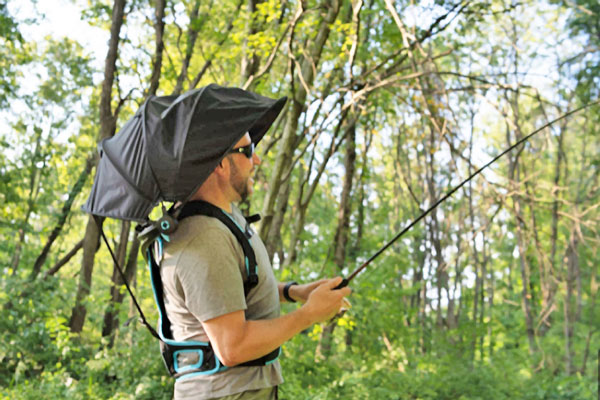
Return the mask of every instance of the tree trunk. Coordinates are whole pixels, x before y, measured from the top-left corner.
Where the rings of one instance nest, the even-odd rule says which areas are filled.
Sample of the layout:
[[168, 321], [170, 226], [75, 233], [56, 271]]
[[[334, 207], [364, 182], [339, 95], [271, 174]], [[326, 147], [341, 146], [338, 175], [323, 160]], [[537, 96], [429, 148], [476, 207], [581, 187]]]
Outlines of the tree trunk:
[[[255, 75], [260, 64], [260, 57], [255, 52], [249, 53], [247, 42], [247, 38], [257, 33], [258, 31], [258, 22], [255, 15], [257, 5], [263, 2], [265, 0], [248, 0], [247, 5], [247, 10], [250, 17], [247, 22], [246, 31], [242, 46], [241, 71], [240, 84], [244, 84], [248, 80], [250, 76]], [[251, 91], [255, 83], [253, 81], [246, 89]]]
[[[346, 150], [344, 162], [344, 167], [345, 171], [338, 215], [338, 222], [334, 242], [334, 261], [341, 273], [345, 265], [346, 257], [346, 245], [348, 241], [348, 234], [351, 209], [351, 196], [355, 171], [356, 151], [356, 123], [354, 120], [346, 131]], [[317, 357], [327, 359], [331, 352], [333, 332], [337, 323], [337, 319], [335, 318], [326, 325], [321, 334], [317, 350]]]
[[50, 251], [51, 247], [60, 234], [70, 212], [73, 203], [78, 194], [80, 193], [94, 164], [95, 156], [91, 155], [87, 158], [85, 166], [71, 190], [62, 208], [61, 214], [55, 226], [47, 240], [42, 251], [35, 262], [29, 278], [32, 280], [36, 279], [40, 272], [42, 267], [45, 262]]
[[[468, 188], [469, 215], [469, 219], [473, 234], [472, 237], [472, 246], [475, 274], [475, 289], [473, 299], [473, 314], [472, 318], [473, 324], [470, 354], [472, 363], [475, 359], [476, 347], [476, 339], [478, 322], [477, 317], [479, 313], [479, 309], [480, 297], [479, 293], [483, 290], [482, 285], [483, 280], [480, 274], [481, 258], [477, 246], [477, 237], [475, 234], [475, 217], [473, 203], [473, 192], [472, 181], [469, 181]], [[469, 143], [469, 160], [471, 160], [473, 156], [472, 150], [473, 142], [473, 131], [471, 131]], [[469, 162], [469, 175], [472, 175], [472, 166]], [[473, 115], [471, 120], [473, 122]]]
[[368, 154], [372, 141], [373, 135], [371, 132], [367, 132], [361, 158], [362, 158], [362, 163], [358, 186], [359, 191], [358, 195], [357, 204], [356, 236], [350, 250], [350, 256], [352, 260], [355, 260], [360, 251], [362, 238], [364, 229], [365, 218], [365, 214], [366, 182], [367, 171], [370, 169], [368, 158]]
[[34, 209], [36, 200], [38, 195], [41, 182], [41, 169], [36, 166], [37, 161], [41, 158], [41, 135], [42, 131], [36, 129], [36, 142], [30, 165], [30, 173], [29, 192], [26, 204], [27, 204], [25, 215], [22, 220], [18, 231], [18, 239], [15, 246], [10, 264], [10, 268], [12, 271], [12, 276], [16, 276], [17, 270], [19, 266], [21, 258], [21, 255], [26, 234], [29, 227], [29, 219]]
[[[589, 310], [596, 310], [596, 300], [598, 291], [597, 274], [597, 268], [595, 271], [591, 271], [590, 275], [589, 296]], [[595, 333], [598, 331], [597, 325], [592, 327], [591, 326], [587, 336], [585, 348], [580, 370], [580, 374], [584, 376], [586, 373], [587, 363], [590, 351], [590, 342], [593, 335]], [[600, 358], [596, 358], [597, 362], [599, 362]], [[600, 356], [600, 349], [597, 354]]]
[[[482, 330], [484, 325], [485, 309], [485, 291], [487, 271], [487, 259], [485, 255], [485, 247], [483, 249], [483, 259], [481, 263], [481, 289], [480, 298], [481, 308], [479, 318], [479, 326]], [[484, 362], [484, 338], [485, 334], [483, 329], [480, 334], [479, 339], [479, 344], [480, 360]], [[485, 246], [485, 241], [483, 245]]]
[[[297, 259], [297, 246], [300, 235], [303, 232], [306, 213], [308, 204], [303, 203], [303, 195], [305, 188], [304, 170], [300, 170], [298, 176], [300, 183], [298, 193], [291, 220], [294, 220], [290, 235], [290, 244], [288, 248], [287, 256], [283, 264], [283, 268], [286, 269], [290, 267]], [[270, 235], [269, 241], [273, 241], [275, 237], [279, 236], [279, 231], [274, 231], [277, 228], [275, 224], [271, 224]], [[275, 214], [274, 221], [283, 220], [284, 216], [280, 214]], [[285, 183], [288, 187], [292, 185], [289, 181]], [[284, 208], [280, 205], [279, 205], [280, 211]], [[309, 172], [305, 175], [310, 175], [310, 170]]]
[[[111, 110], [112, 88], [115, 77], [120, 32], [124, 19], [125, 0], [114, 0], [108, 52], [105, 61], [105, 68], [100, 103], [100, 134], [99, 141], [114, 135], [116, 128], [116, 117]], [[91, 288], [95, 254], [98, 248], [100, 233], [93, 216], [89, 215], [84, 239], [82, 263], [76, 297], [76, 303], [72, 310], [69, 324], [71, 332], [78, 333], [82, 330], [87, 311], [84, 302]]]
[[[277, 203], [278, 210], [276, 212], [274, 220], [267, 238], [264, 238], [267, 251], [271, 260], [273, 260], [273, 258], [276, 253], [280, 253], [282, 246], [282, 244], [280, 232], [284, 222], [284, 218], [287, 208], [292, 185], [288, 179], [284, 184], [282, 192], [280, 194], [280, 198]], [[279, 262], [282, 268], [286, 260], [280, 258]], [[290, 264], [287, 262], [286, 266]]]
[[[112, 299], [112, 310], [106, 310], [111, 312], [110, 316], [105, 315], [105, 322], [108, 322], [108, 325], [112, 327], [112, 330], [103, 336], [109, 336], [109, 347], [112, 347], [118, 332], [117, 329], [119, 325], [119, 317], [118, 319], [119, 310], [123, 302], [125, 294], [125, 291], [122, 290], [124, 283], [119, 274], [117, 279], [115, 281], [114, 292], [110, 292], [115, 295]], [[137, 262], [140, 245], [140, 241], [136, 232], [132, 240], [124, 271], [126, 281], [131, 287], [134, 279], [137, 268]], [[136, 309], [133, 313], [137, 313]], [[125, 259], [124, 254], [122, 259]]]
[[[137, 263], [140, 246], [141, 244], [137, 232], [136, 232], [132, 241], [128, 258], [125, 274], [130, 286], [135, 293], [137, 289]], [[129, 303], [128, 321], [133, 321], [138, 315], [138, 311], [132, 298]], [[130, 347], [134, 347], [134, 336], [133, 332], [135, 332], [137, 325], [133, 325], [130, 330], [131, 334], [129, 337], [129, 343]]]
[[553, 298], [556, 291], [555, 277], [554, 271], [556, 271], [556, 257], [558, 237], [558, 228], [560, 200], [560, 194], [559, 189], [561, 178], [561, 167], [564, 154], [563, 143], [564, 129], [561, 129], [558, 139], [556, 154], [556, 159], [554, 175], [554, 185], [552, 191], [553, 198], [552, 211], [552, 221], [551, 248], [548, 290], [548, 296], [547, 303], [553, 302]]
[[[126, 258], [129, 235], [131, 225], [130, 221], [122, 221], [121, 226], [121, 230], [119, 242], [116, 252], [116, 256], [118, 264], [113, 266], [113, 271], [111, 280], [112, 284], [110, 292], [111, 297], [104, 314], [102, 332], [102, 337], [111, 336], [118, 322], [117, 320], [118, 306], [119, 306], [118, 299], [120, 296], [120, 292], [123, 281], [119, 273], [118, 268], [123, 269]], [[112, 338], [109, 342], [109, 347], [112, 347], [113, 341]]]
[[187, 80], [188, 70], [191, 59], [195, 46], [198, 35], [198, 27], [196, 23], [199, 15], [200, 0], [195, 0], [193, 8], [190, 14], [190, 24], [186, 35], [187, 41], [184, 60], [183, 58], [180, 74], [177, 79], [172, 95], [178, 95], [182, 93], [184, 80]]
[[91, 290], [93, 266], [94, 264], [94, 258], [99, 246], [100, 233], [95, 221], [95, 216], [89, 215], [84, 238], [83, 246], [82, 267], [79, 276], [79, 281], [76, 296], [76, 303], [72, 310], [69, 325], [71, 332], [78, 333], [82, 331], [83, 326], [87, 312], [84, 302]]
[[[448, 279], [447, 264], [443, 258], [441, 238], [442, 234], [436, 208], [430, 213], [429, 222], [429, 232], [430, 240], [435, 251], [436, 270], [435, 274], [437, 291], [436, 323], [438, 327], [442, 327], [443, 323], [442, 307], [441, 306], [443, 289], [448, 295]], [[425, 151], [428, 155], [426, 174], [427, 192], [429, 200], [429, 204], [434, 204], [439, 200], [436, 191], [434, 179], [436, 174], [434, 165], [435, 161], [433, 156], [436, 146], [434, 127], [430, 127], [429, 146], [425, 146]]]
[[314, 179], [310, 183], [310, 178], [314, 157], [314, 153], [312, 159], [307, 168], [308, 172], [304, 180], [300, 175], [300, 186], [297, 201], [296, 209], [295, 224], [291, 235], [292, 239], [289, 245], [289, 255], [286, 259], [285, 268], [295, 261], [297, 250], [296, 248], [298, 239], [304, 228], [304, 224], [308, 206], [330, 159], [337, 151], [343, 139], [336, 141], [340, 131], [346, 131], [345, 126], [351, 126], [356, 123], [356, 117], [350, 122], [346, 122], [348, 113], [346, 112], [341, 115], [327, 151], [323, 156], [323, 160], [316, 171]]
[[[519, 158], [524, 147], [523, 145], [508, 154], [509, 169], [508, 174], [510, 191], [512, 200], [512, 211], [515, 218], [516, 235], [520, 267], [522, 286], [521, 296], [522, 298], [522, 308], [525, 316], [526, 330], [529, 345], [528, 350], [530, 355], [537, 351], [537, 346], [535, 340], [535, 331], [533, 326], [532, 297], [532, 293], [530, 293], [531, 278], [530, 266], [527, 257], [527, 248], [526, 237], [528, 237], [525, 224], [523, 201], [521, 193], [521, 185], [523, 180], [527, 180], [526, 176], [521, 179], [520, 164]], [[518, 87], [515, 91], [504, 93], [511, 112], [512, 121], [507, 121], [506, 132], [506, 139], [507, 145], [511, 143], [510, 126], [514, 127], [515, 133], [515, 142], [519, 140], [523, 137], [520, 123], [519, 90]], [[511, 14], [511, 40], [516, 52], [512, 56], [512, 70], [516, 74], [520, 71], [518, 49], [518, 33], [516, 29], [516, 18], [514, 14]]]
[[[530, 269], [529, 264], [526, 258], [526, 248], [524, 226], [522, 221], [521, 206], [521, 202], [519, 198], [515, 198], [514, 203], [514, 212], [517, 219], [516, 227], [517, 233], [517, 240], [521, 275], [522, 285], [522, 306], [526, 321], [526, 328], [529, 345], [529, 353], [532, 354], [538, 349], [535, 343], [532, 312], [531, 307], [531, 296], [529, 292], [530, 282]], [[519, 197], [517, 194], [512, 197]]]
[[[29, 224], [29, 219], [33, 210], [33, 202], [28, 201], [27, 209], [24, 217], [20, 225], [21, 225], [18, 231], [18, 237], [13, 253], [10, 265], [11, 273], [12, 276], [16, 276], [17, 270], [20, 263], [22, 250]], [[40, 172], [38, 169], [36, 174], [38, 177]]]
[[[291, 100], [291, 106], [289, 110], [283, 135], [279, 145], [275, 163], [272, 169], [273, 172], [269, 182], [269, 189], [264, 199], [262, 213], [263, 218], [259, 230], [261, 237], [265, 237], [273, 220], [276, 200], [281, 189], [283, 172], [288, 170], [292, 160], [296, 144], [298, 121], [304, 109], [307, 95], [304, 85], [298, 85]], [[314, 67], [319, 65], [322, 51], [330, 33], [330, 28], [339, 13], [340, 5], [339, 0], [323, 1], [316, 9], [326, 9], [327, 13], [321, 21], [317, 29], [317, 33], [309, 48], [308, 53], [302, 60], [300, 72], [303, 81], [307, 86], [311, 86], [314, 79]]]
[[149, 95], [155, 95], [159, 85], [161, 73], [164, 45], [163, 37], [165, 24], [164, 20], [165, 14], [166, 0], [155, 0], [155, 21], [154, 25], [155, 33], [155, 53], [152, 65], [152, 73], [150, 81], [150, 86], [148, 92]]
[[334, 239], [334, 261], [340, 272], [344, 268], [346, 260], [346, 245], [348, 241], [348, 234], [351, 209], [351, 196], [356, 165], [356, 124], [354, 121], [346, 131], [346, 152], [344, 162], [344, 168], [345, 172], [338, 214], [338, 223]]
[[564, 301], [564, 325], [565, 347], [565, 371], [566, 375], [571, 375], [576, 372], [574, 369], [574, 357], [573, 342], [575, 319], [574, 294], [579, 267], [579, 259], [577, 250], [578, 244], [578, 238], [575, 229], [571, 233], [571, 237], [567, 248], [565, 256], [567, 276], [566, 277], [566, 297]]
[[530, 282], [530, 267], [526, 257], [525, 229], [521, 209], [521, 197], [517, 194], [513, 194], [513, 211], [516, 218], [516, 233], [519, 257], [522, 285], [522, 306], [526, 321], [526, 329], [529, 345], [529, 353], [533, 354], [537, 349], [534, 336], [535, 334], [533, 324], [533, 320], [531, 306], [531, 296], [529, 292]]
[[[296, 245], [300, 234], [302, 233], [304, 225], [304, 218], [306, 214], [306, 209], [311, 196], [307, 196], [308, 200], [304, 202], [304, 192], [309, 182], [311, 168], [314, 160], [314, 154], [313, 152], [309, 165], [303, 169], [299, 169], [298, 185], [299, 187], [296, 204], [293, 210], [296, 216], [291, 218], [294, 220], [294, 226], [292, 230], [288, 256], [282, 268], [286, 268], [295, 262], [297, 253]], [[281, 242], [281, 234], [280, 229], [285, 217], [289, 195], [286, 191], [291, 191], [291, 183], [289, 178], [283, 179], [275, 205], [277, 204], [274, 210], [275, 214], [271, 218], [269, 233], [264, 239], [267, 249], [276, 247], [277, 243]], [[297, 148], [302, 139], [299, 135], [292, 147]], [[344, 119], [341, 118], [336, 129], [336, 136]], [[330, 160], [331, 153], [327, 153], [324, 161]], [[331, 87], [327, 86], [323, 93], [329, 93]], [[289, 176], [289, 169], [295, 166], [291, 163], [285, 176]], [[303, 174], [305, 169], [309, 171], [305, 178]], [[318, 181], [321, 175], [319, 171], [317, 181]], [[315, 118], [319, 113], [315, 112]], [[285, 122], [287, 125], [287, 117]]]
[[[490, 273], [489, 286], [489, 293], [488, 297], [489, 301], [488, 311], [490, 316], [494, 316], [494, 303], [495, 281], [494, 279], [495, 277], [493, 269]], [[489, 357], [491, 360], [494, 354], [495, 340], [496, 336], [492, 330], [492, 324], [489, 322], [487, 332], [488, 336], [489, 348]], [[484, 242], [485, 244], [485, 237]]]

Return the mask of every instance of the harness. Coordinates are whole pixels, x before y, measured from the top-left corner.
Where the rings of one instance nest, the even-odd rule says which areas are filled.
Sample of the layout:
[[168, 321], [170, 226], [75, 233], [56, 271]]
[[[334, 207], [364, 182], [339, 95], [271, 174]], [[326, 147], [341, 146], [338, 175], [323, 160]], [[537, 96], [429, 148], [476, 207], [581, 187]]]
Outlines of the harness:
[[[171, 329], [171, 323], [167, 315], [163, 297], [164, 293], [159, 264], [154, 255], [161, 261], [163, 254], [163, 240], [169, 240], [167, 235], [161, 234], [146, 251], [153, 291], [159, 314], [159, 327], [158, 332], [162, 357], [169, 374], [177, 379], [185, 379], [200, 375], [210, 375], [229, 369], [218, 360], [210, 342], [192, 341], [175, 341], [172, 336]], [[258, 283], [257, 264], [254, 252], [250, 243], [249, 239], [253, 234], [249, 227], [243, 229], [234, 219], [219, 208], [203, 201], [192, 201], [185, 204], [177, 218], [178, 222], [193, 215], [203, 215], [216, 218], [226, 226], [236, 238], [242, 247], [244, 254], [247, 276], [244, 286], [245, 297]], [[281, 348], [277, 348], [272, 352], [258, 359], [249, 361], [237, 366], [262, 366], [267, 365], [277, 360], [281, 352]], [[199, 361], [191, 365], [179, 366], [177, 356], [182, 353], [196, 353]], [[255, 222], [261, 218], [257, 214], [246, 218], [248, 223]]]

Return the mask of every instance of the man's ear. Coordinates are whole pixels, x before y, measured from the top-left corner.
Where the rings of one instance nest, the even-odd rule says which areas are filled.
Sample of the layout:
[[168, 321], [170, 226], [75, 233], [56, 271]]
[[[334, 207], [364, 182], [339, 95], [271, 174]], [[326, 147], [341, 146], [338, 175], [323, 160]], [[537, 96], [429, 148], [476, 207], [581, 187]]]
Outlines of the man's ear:
[[214, 171], [218, 174], [225, 174], [229, 168], [229, 159], [226, 157], [222, 159], [217, 166]]

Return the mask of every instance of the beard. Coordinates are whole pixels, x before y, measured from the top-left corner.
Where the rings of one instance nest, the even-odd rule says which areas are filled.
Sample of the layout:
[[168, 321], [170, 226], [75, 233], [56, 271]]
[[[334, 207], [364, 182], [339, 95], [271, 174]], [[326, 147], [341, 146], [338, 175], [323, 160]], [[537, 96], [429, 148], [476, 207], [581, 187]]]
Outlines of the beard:
[[230, 181], [233, 188], [239, 196], [241, 202], [246, 201], [252, 192], [252, 189], [250, 185], [250, 176], [243, 177], [240, 171], [236, 165], [230, 159], [231, 172], [230, 177]]

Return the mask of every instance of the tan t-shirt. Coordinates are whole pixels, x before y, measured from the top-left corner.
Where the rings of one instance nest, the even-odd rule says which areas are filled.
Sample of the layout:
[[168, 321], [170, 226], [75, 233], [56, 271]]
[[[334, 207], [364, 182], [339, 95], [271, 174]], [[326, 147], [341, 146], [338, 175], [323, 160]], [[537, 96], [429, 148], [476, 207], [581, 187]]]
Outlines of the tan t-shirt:
[[[234, 311], [245, 310], [246, 320], [274, 319], [280, 315], [280, 305], [276, 280], [264, 245], [255, 232], [250, 239], [258, 265], [259, 283], [245, 299], [243, 285], [247, 277], [244, 254], [241, 245], [225, 225], [215, 218], [206, 216], [192, 216], [181, 221], [177, 230], [165, 244], [164, 255], [161, 265], [161, 276], [164, 288], [164, 301], [167, 314], [172, 325], [173, 339], [179, 341], [191, 340], [200, 341], [209, 341], [200, 321], [205, 321]], [[277, 361], [266, 366], [254, 367], [235, 367], [210, 375], [202, 375], [178, 380], [175, 384], [175, 400], [213, 398], [278, 385], [283, 382], [280, 365]], [[197, 357], [188, 353], [177, 358], [180, 365], [189, 365], [196, 361]], [[247, 224], [240, 211], [234, 205], [232, 217], [244, 228]]]

